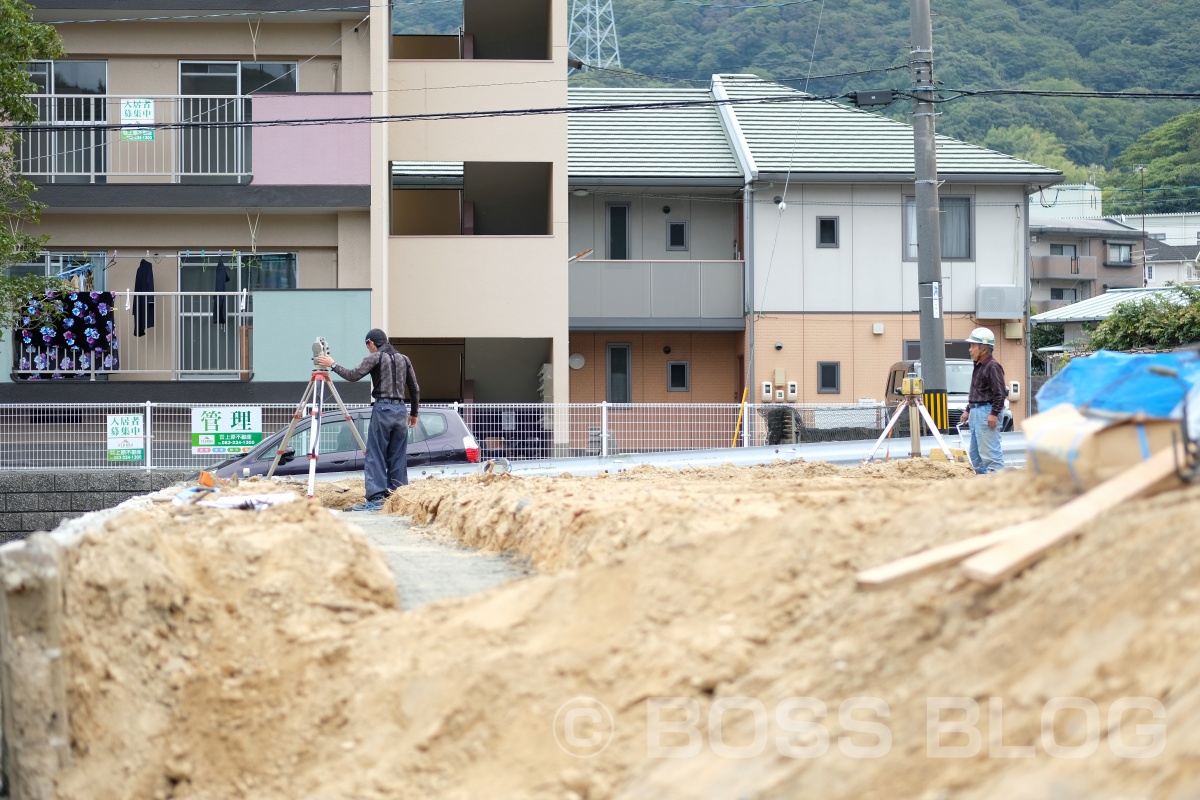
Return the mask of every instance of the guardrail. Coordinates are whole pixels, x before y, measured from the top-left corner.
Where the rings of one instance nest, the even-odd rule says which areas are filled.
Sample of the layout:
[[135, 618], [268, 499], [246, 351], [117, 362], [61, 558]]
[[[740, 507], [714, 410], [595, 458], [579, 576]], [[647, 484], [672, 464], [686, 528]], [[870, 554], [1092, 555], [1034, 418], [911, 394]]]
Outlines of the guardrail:
[[[524, 461], [554, 458], [609, 457], [625, 454], [738, 448], [798, 443], [850, 441], [877, 437], [886, 423], [886, 409], [878, 405], [787, 404], [747, 405], [744, 412], [738, 404], [454, 404], [423, 404], [459, 414], [478, 441], [484, 457]], [[139, 404], [0, 404], [0, 469], [200, 469], [224, 459], [229, 453], [193, 453], [193, 408], [249, 412], [240, 419], [257, 419], [264, 439], [288, 426], [296, 404], [185, 404], [148, 402]]]
[[[21, 131], [16, 150], [16, 170], [36, 182], [94, 183], [160, 177], [167, 182], [185, 182], [193, 178], [223, 178], [247, 181], [252, 173], [250, 128], [243, 124], [251, 119], [251, 98], [247, 96], [143, 96], [136, 98], [108, 95], [26, 95], [38, 110], [39, 122]], [[155, 126], [138, 128], [139, 123]]]

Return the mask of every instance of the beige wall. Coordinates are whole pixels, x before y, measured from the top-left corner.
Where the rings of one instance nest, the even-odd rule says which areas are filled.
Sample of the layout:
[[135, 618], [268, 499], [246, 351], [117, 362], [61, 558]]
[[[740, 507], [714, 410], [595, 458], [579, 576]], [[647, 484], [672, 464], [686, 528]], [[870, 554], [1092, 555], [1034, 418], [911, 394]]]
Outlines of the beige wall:
[[[146, 249], [166, 257], [184, 250], [215, 249], [250, 251], [252, 244], [249, 225], [244, 214], [180, 214], [176, 215], [74, 214], [47, 213], [34, 232], [50, 235], [49, 250], [100, 250], [121, 256], [144, 255]], [[364, 221], [360, 220], [357, 229], [348, 228], [342, 237], [337, 215], [262, 215], [259, 220], [256, 247], [263, 252], [298, 252], [298, 282], [301, 288], [338, 288], [339, 242], [344, 242], [351, 253], [365, 250], [366, 232]], [[116, 265], [107, 271], [107, 287], [114, 291], [131, 289], [139, 258], [118, 258]], [[176, 290], [176, 261], [172, 258], [163, 258], [156, 268], [156, 291]]]
[[[826, 403], [857, 403], [861, 398], [883, 402], [885, 385], [890, 366], [903, 358], [903, 341], [920, 339], [919, 314], [777, 314], [760, 316], [755, 324], [755, 365], [757, 380], [751, 384], [752, 399], [757, 399], [760, 381], [774, 380], [775, 369], [785, 370], [785, 381], [798, 381], [799, 402]], [[1021, 382], [1022, 398], [1011, 402], [1015, 420], [1024, 418], [1026, 387], [1026, 353], [1024, 340], [1005, 339], [1003, 321], [976, 319], [968, 315], [955, 314], [944, 319], [946, 340], [963, 339], [977, 326], [984, 325], [992, 329], [997, 338], [995, 355], [1005, 370], [1007, 380]], [[817, 362], [841, 362], [841, 392], [837, 394], [817, 393]], [[874, 323], [883, 323], [885, 333], [878, 335], [873, 333]], [[774, 350], [776, 341], [783, 345], [781, 350]]]
[[[631, 344], [632, 374], [632, 401], [636, 403], [728, 403], [740, 401], [739, 387], [739, 357], [743, 351], [743, 335], [739, 332], [614, 332], [592, 333], [575, 331], [570, 336], [570, 352], [584, 355], [585, 362], [583, 368], [570, 370], [570, 401], [577, 403], [592, 403], [606, 400], [607, 344]], [[667, 392], [667, 363], [685, 360], [689, 365], [690, 392]], [[672, 349], [669, 355], [662, 351], [667, 345]]]
[[567, 330], [567, 274], [559, 237], [475, 237], [394, 237], [390, 238], [389, 314], [383, 327], [393, 336], [409, 338], [424, 337], [564, 337]]

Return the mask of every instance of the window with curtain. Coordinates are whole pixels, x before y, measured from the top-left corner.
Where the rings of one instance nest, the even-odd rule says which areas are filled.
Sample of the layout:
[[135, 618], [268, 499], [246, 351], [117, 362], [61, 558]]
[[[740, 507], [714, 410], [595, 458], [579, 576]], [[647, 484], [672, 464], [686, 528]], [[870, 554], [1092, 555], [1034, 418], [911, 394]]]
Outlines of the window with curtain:
[[[972, 256], [973, 242], [971, 197], [956, 196], [939, 197], [940, 216], [941, 256], [943, 261], [954, 260], [970, 260]], [[904, 198], [903, 209], [904, 260], [913, 261], [918, 259], [917, 236], [917, 219], [915, 197], [909, 196]]]

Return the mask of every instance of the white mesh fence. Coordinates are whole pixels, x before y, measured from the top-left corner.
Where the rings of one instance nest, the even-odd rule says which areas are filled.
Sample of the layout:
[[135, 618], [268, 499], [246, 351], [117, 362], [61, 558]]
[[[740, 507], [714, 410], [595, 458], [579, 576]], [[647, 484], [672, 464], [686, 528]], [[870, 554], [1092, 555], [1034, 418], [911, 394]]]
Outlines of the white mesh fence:
[[[748, 404], [743, 408], [736, 404], [473, 404], [425, 404], [423, 408], [439, 408], [459, 414], [480, 445], [483, 459], [503, 457], [512, 460], [564, 458], [877, 438], [887, 421], [887, 409], [880, 405]], [[137, 403], [133, 404], [0, 404], [0, 470], [76, 469], [201, 469], [225, 459], [229, 453], [193, 453], [193, 408], [247, 408], [244, 404]], [[287, 427], [296, 408], [296, 404], [258, 404], [263, 440]], [[128, 426], [130, 417], [140, 418], [141, 437], [136, 436], [138, 422], [117, 432], [112, 418]], [[114, 452], [136, 453], [140, 445], [141, 457], [113, 456]]]

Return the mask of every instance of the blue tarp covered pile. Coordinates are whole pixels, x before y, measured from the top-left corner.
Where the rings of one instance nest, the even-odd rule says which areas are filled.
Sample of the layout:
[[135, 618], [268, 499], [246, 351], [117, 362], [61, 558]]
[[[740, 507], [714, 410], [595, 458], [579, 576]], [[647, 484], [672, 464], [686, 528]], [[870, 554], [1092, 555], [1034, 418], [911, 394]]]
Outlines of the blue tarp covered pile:
[[1186, 396], [1189, 437], [1200, 440], [1200, 351], [1147, 354], [1130, 354], [1100, 351], [1089, 357], [1074, 359], [1060, 372], [1048, 381], [1036, 395], [1037, 409], [1040, 414], [1062, 404], [1070, 404], [1087, 416], [1110, 420], [1143, 416], [1150, 419], [1182, 420]]

